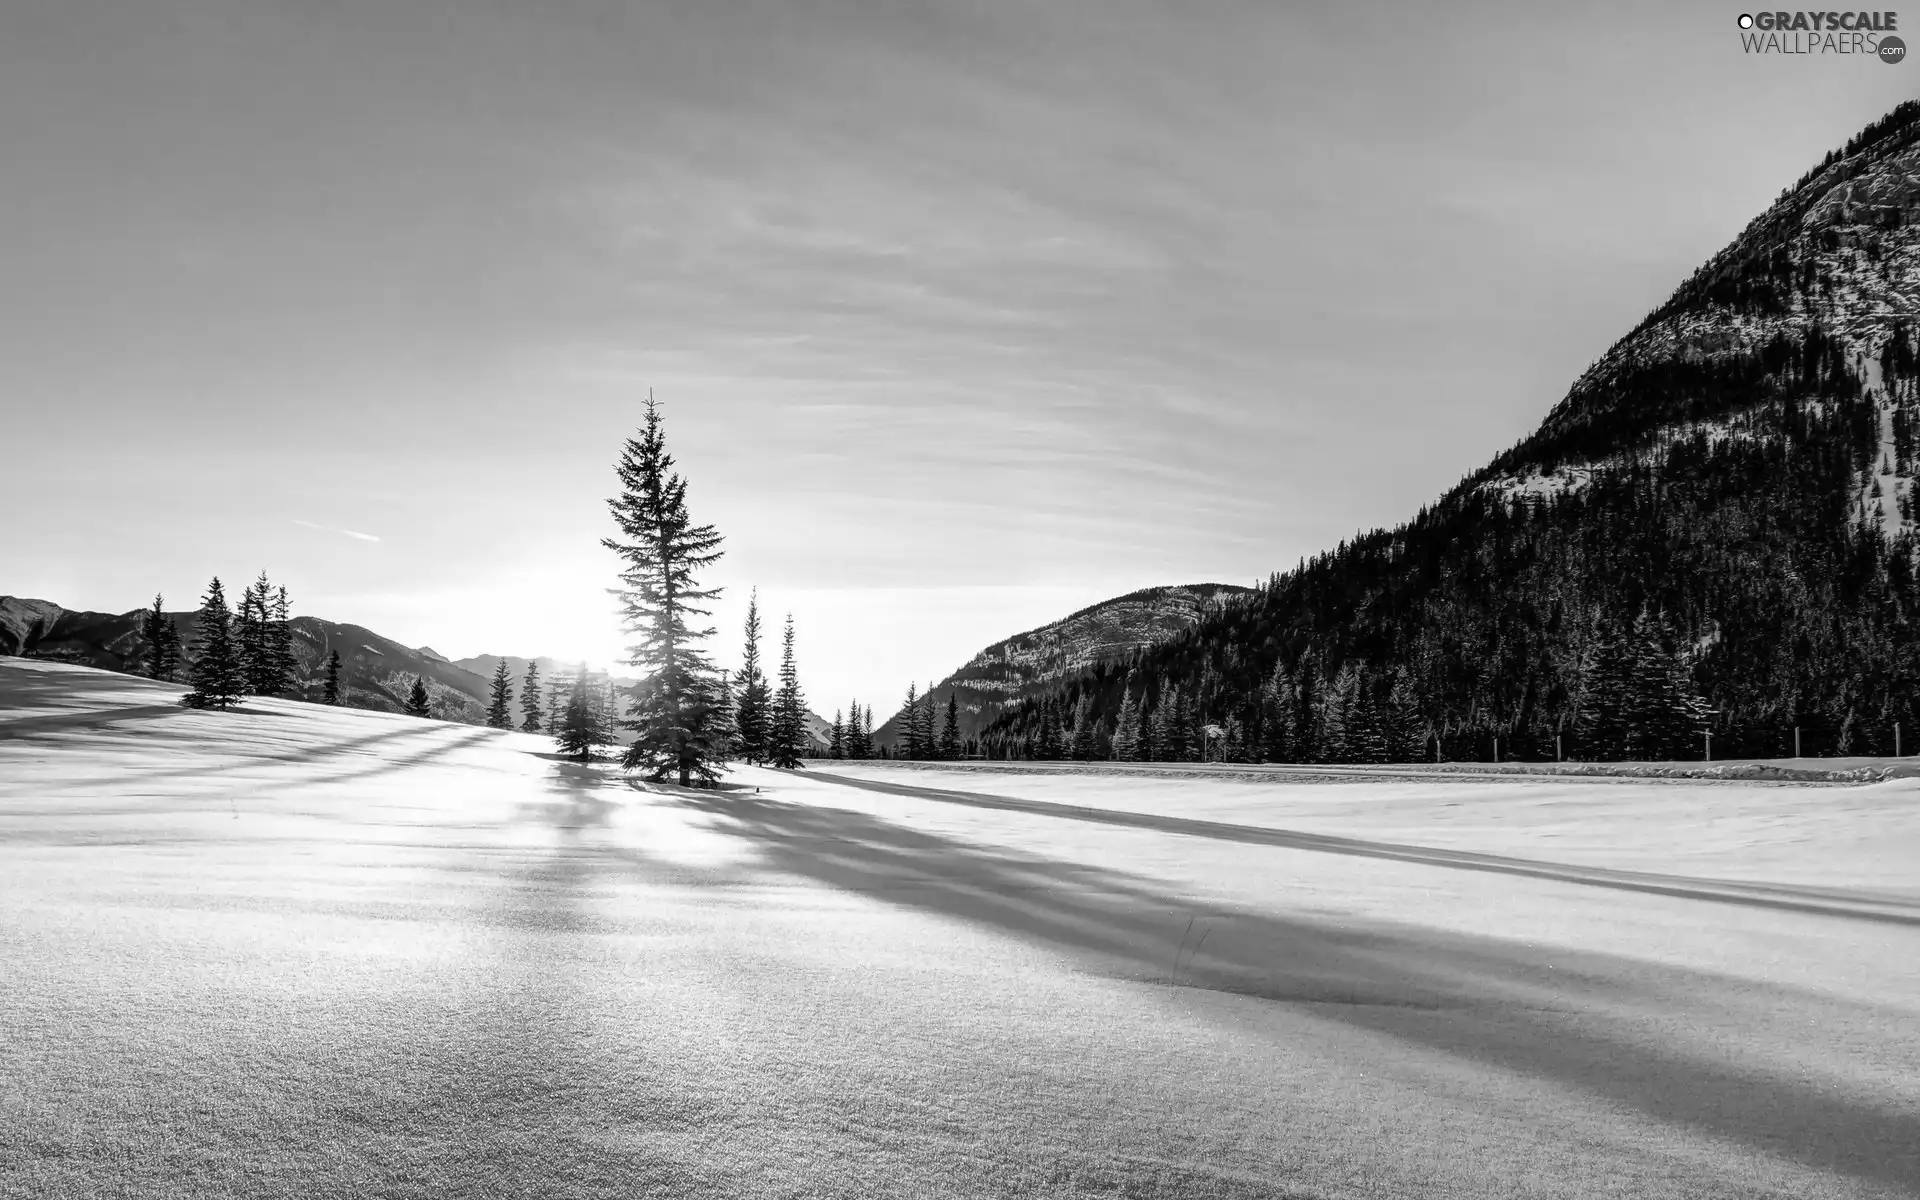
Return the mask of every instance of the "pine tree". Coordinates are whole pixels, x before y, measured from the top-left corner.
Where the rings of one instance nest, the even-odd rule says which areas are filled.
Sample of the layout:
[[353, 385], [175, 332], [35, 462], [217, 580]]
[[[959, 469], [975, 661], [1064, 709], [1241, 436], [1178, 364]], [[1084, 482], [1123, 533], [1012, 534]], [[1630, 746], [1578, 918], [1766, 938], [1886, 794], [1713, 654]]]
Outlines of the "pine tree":
[[148, 676], [157, 680], [170, 680], [177, 655], [177, 632], [163, 610], [163, 597], [157, 593], [153, 605], [143, 616], [142, 633], [146, 643], [146, 664]]
[[959, 731], [957, 692], [950, 690], [943, 724], [939, 740], [939, 757], [946, 760], [955, 760], [961, 758], [961, 741]]
[[1068, 753], [1076, 761], [1090, 761], [1094, 755], [1094, 736], [1091, 724], [1091, 697], [1083, 694], [1076, 706]]
[[498, 662], [491, 681], [490, 703], [487, 715], [487, 724], [493, 728], [512, 729], [510, 710], [512, 695], [510, 671], [506, 659], [502, 658]]
[[1365, 764], [1376, 764], [1388, 761], [1388, 744], [1385, 726], [1364, 673], [1356, 669], [1353, 675], [1346, 703], [1345, 737], [1347, 756], [1346, 761]]
[[844, 736], [844, 749], [847, 760], [867, 760], [873, 757], [871, 733], [865, 708], [855, 701], [850, 704], [847, 727]]
[[214, 576], [200, 610], [190, 677], [194, 690], [184, 698], [189, 705], [224, 709], [246, 694], [246, 681], [233, 635], [232, 618], [220, 580]]
[[686, 506], [686, 481], [672, 470], [675, 462], [667, 450], [658, 408], [649, 394], [641, 435], [626, 442], [618, 468], [623, 494], [608, 503], [625, 541], [609, 538], [602, 543], [622, 558], [620, 597], [624, 629], [639, 639], [628, 647], [628, 661], [648, 673], [632, 694], [631, 717], [622, 723], [636, 735], [622, 762], [627, 769], [643, 768], [656, 780], [675, 774], [681, 785], [716, 783], [729, 753], [733, 736], [730, 699], [722, 693], [717, 673], [695, 645], [713, 631], [689, 626], [690, 618], [706, 616], [719, 589], [699, 589], [695, 574], [719, 560], [721, 537], [711, 525], [693, 525]]
[[409, 715], [424, 718], [431, 718], [433, 714], [432, 700], [421, 676], [416, 675], [406, 701], [404, 711]]
[[560, 723], [554, 734], [561, 752], [582, 762], [589, 762], [596, 747], [605, 743], [605, 737], [594, 697], [594, 689], [582, 664], [570, 689]]
[[543, 727], [542, 714], [543, 700], [541, 683], [537, 661], [530, 660], [520, 690], [519, 701], [523, 717], [522, 730], [529, 733], [540, 733]]
[[762, 764], [769, 760], [771, 695], [768, 682], [759, 665], [760, 619], [757, 612], [757, 590], [751, 594], [745, 625], [745, 642], [742, 665], [738, 674], [735, 725], [736, 752], [744, 762]]
[[1293, 682], [1282, 663], [1277, 661], [1272, 672], [1262, 687], [1260, 699], [1261, 726], [1258, 756], [1263, 762], [1284, 763], [1297, 761], [1292, 733], [1297, 706]]
[[558, 737], [561, 731], [567, 699], [557, 677], [547, 686], [546, 713], [544, 723], [544, 730], [548, 735]]
[[[293, 690], [298, 663], [294, 652], [288, 589], [283, 585], [277, 588], [273, 598], [270, 617], [266, 624], [264, 642], [266, 668], [263, 673], [264, 695], [283, 695]], [[262, 594], [263, 610], [265, 598]]]
[[335, 649], [330, 652], [327, 662], [323, 698], [323, 702], [328, 705], [341, 705], [343, 698], [341, 683], [341, 661], [338, 651]]
[[846, 758], [846, 735], [841, 710], [836, 709], [830, 728], [828, 751], [828, 757], [833, 760], [841, 760]]
[[773, 704], [770, 726], [769, 764], [777, 768], [798, 769], [809, 744], [805, 721], [805, 703], [798, 680], [794, 656], [794, 633], [792, 616], [788, 613], [783, 636], [781, 664], [779, 670], [780, 687]]
[[1114, 760], [1123, 762], [1136, 761], [1141, 745], [1140, 709], [1132, 690], [1133, 677], [1130, 672], [1124, 685], [1121, 705], [1116, 721], [1112, 744], [1112, 756]]
[[264, 569], [255, 582], [245, 590], [239, 607], [236, 626], [236, 640], [247, 691], [251, 694], [271, 694], [274, 683], [270, 608], [271, 586]]
[[910, 682], [903, 707], [897, 720], [898, 732], [896, 736], [896, 757], [914, 759], [922, 757], [918, 743], [918, 694], [917, 683]]
[[1194, 749], [1192, 739], [1192, 722], [1189, 703], [1185, 692], [1177, 688], [1170, 688], [1170, 696], [1164, 692], [1161, 706], [1164, 716], [1164, 734], [1156, 737], [1164, 762], [1191, 762]]

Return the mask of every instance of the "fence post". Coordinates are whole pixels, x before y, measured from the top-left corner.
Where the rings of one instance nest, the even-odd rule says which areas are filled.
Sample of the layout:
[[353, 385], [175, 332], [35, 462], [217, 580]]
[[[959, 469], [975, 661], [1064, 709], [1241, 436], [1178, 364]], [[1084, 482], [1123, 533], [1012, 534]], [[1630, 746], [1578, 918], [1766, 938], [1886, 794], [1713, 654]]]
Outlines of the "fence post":
[[1800, 728], [1797, 724], [1794, 728], [1794, 756], [1797, 760], [1801, 755], [1801, 743]]
[[1704, 761], [1711, 762], [1711, 730], [1702, 733], [1705, 740], [1705, 756]]
[[1494, 735], [1492, 739], [1493, 751], [1493, 761], [1496, 765], [1500, 762], [1499, 753], [1498, 736]]

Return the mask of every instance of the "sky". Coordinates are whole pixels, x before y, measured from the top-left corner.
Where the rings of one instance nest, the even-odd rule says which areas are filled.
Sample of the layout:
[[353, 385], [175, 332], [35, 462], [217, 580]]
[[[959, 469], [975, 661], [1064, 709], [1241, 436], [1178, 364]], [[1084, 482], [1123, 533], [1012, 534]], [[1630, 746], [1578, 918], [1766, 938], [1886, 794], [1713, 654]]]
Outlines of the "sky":
[[640, 4], [559, 0], [25, 0], [0, 12], [0, 591], [95, 610], [194, 606], [212, 574], [236, 584], [263, 570], [290, 588], [296, 609], [441, 651], [618, 659], [607, 507], [615, 460], [652, 390], [699, 519], [725, 535], [715, 659], [736, 663], [746, 594], [757, 587], [773, 645], [788, 611], [812, 707], [897, 703], [909, 681], [939, 680], [989, 643], [1138, 587], [1196, 581], [1250, 583], [1367, 528], [1398, 523], [1533, 428], [1579, 373], [1824, 153], [1914, 92], [1920, 66], [1853, 57], [1745, 55], [1732, 5], [1306, 4], [1220, 0], [696, 0]]

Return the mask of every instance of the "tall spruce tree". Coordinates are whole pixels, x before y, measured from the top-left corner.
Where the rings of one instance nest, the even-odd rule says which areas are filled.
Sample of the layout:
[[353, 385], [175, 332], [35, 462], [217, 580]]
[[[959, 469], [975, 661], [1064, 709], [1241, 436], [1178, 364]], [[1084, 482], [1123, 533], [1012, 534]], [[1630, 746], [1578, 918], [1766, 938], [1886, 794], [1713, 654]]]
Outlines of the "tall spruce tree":
[[595, 685], [588, 677], [583, 663], [567, 693], [567, 699], [558, 727], [553, 731], [561, 753], [583, 762], [590, 762], [596, 747], [605, 743], [606, 737], [600, 711], [601, 706], [595, 699]]
[[409, 715], [430, 719], [433, 715], [432, 701], [422, 676], [416, 675], [405, 703], [404, 710]]
[[959, 759], [962, 755], [958, 716], [957, 691], [950, 691], [947, 702], [944, 721], [939, 739], [938, 752], [940, 758], [949, 761]]
[[764, 764], [770, 756], [771, 695], [768, 682], [760, 667], [759, 647], [761, 632], [756, 589], [751, 595], [744, 629], [745, 639], [742, 665], [736, 681], [735, 741], [738, 757], [747, 763]]
[[246, 679], [233, 634], [232, 617], [218, 576], [212, 579], [199, 613], [190, 678], [194, 690], [184, 697], [185, 702], [196, 707], [226, 708], [246, 694]]
[[896, 721], [898, 731], [895, 740], [896, 758], [917, 759], [921, 757], [918, 739], [918, 693], [917, 682], [910, 682], [902, 709]]
[[1130, 671], [1123, 686], [1123, 697], [1117, 717], [1111, 748], [1112, 757], [1116, 761], [1135, 761], [1140, 747], [1140, 709], [1132, 689], [1133, 676]]
[[1091, 714], [1091, 697], [1083, 694], [1076, 705], [1068, 753], [1076, 761], [1090, 761], [1094, 756], [1095, 740]]
[[264, 695], [285, 695], [294, 689], [298, 663], [295, 653], [288, 589], [282, 584], [275, 590], [265, 631], [265, 648]]
[[846, 758], [846, 734], [841, 710], [837, 709], [830, 727], [827, 753], [828, 759], [839, 760]]
[[251, 694], [270, 694], [274, 680], [271, 648], [270, 609], [271, 585], [264, 569], [258, 577], [243, 593], [236, 617], [235, 635], [247, 691]]
[[547, 685], [546, 710], [544, 721], [544, 731], [551, 736], [559, 736], [564, 716], [564, 712], [568, 697], [556, 672], [556, 677]]
[[332, 649], [326, 663], [323, 702], [328, 705], [340, 705], [343, 700], [341, 681], [341, 659], [337, 649]]
[[628, 662], [647, 673], [630, 694], [630, 717], [622, 724], [636, 735], [622, 760], [626, 769], [644, 769], [654, 780], [676, 775], [680, 785], [716, 783], [733, 746], [732, 705], [720, 678], [697, 644], [713, 632], [689, 623], [707, 614], [720, 589], [699, 587], [697, 574], [720, 559], [721, 535], [710, 525], [694, 525], [687, 510], [685, 482], [668, 453], [658, 407], [649, 393], [644, 422], [638, 437], [626, 441], [617, 469], [622, 491], [608, 503], [622, 536], [602, 542], [622, 559], [619, 596], [624, 630], [638, 639], [628, 646]]
[[543, 694], [537, 661], [529, 660], [520, 690], [519, 701], [523, 717], [522, 730], [531, 733], [538, 733], [542, 731]]
[[146, 643], [146, 667], [149, 677], [158, 680], [171, 680], [178, 666], [179, 652], [179, 634], [172, 621], [163, 611], [163, 597], [157, 593], [153, 605], [143, 616], [142, 633]]
[[799, 768], [809, 743], [805, 721], [805, 704], [798, 680], [794, 656], [794, 633], [792, 615], [788, 614], [783, 635], [781, 664], [779, 670], [780, 686], [772, 708], [769, 764], [777, 768], [792, 769]]
[[844, 736], [846, 758], [852, 760], [866, 760], [872, 757], [872, 743], [865, 708], [855, 701], [850, 704], [847, 727]]
[[498, 662], [491, 681], [490, 702], [487, 714], [487, 725], [499, 729], [512, 729], [510, 710], [512, 695], [512, 684], [508, 662], [503, 658]]

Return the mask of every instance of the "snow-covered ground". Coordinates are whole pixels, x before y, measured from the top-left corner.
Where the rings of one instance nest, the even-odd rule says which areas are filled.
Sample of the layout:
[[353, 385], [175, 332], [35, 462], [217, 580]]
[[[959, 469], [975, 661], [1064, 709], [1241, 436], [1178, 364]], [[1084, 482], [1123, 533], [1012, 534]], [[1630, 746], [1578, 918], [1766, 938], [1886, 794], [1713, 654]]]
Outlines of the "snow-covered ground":
[[174, 708], [179, 688], [48, 663], [0, 662], [0, 1195], [1155, 1196], [1899, 1196], [1920, 1187], [1920, 782], [1841, 787], [1521, 778], [1230, 781], [840, 765], [793, 775], [742, 769], [723, 794], [631, 789], [610, 770], [557, 763], [540, 737], [268, 700], [223, 715]]

